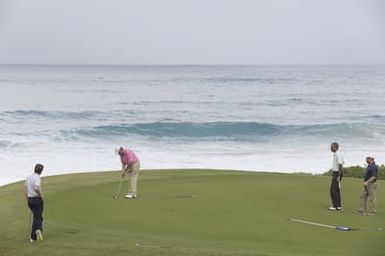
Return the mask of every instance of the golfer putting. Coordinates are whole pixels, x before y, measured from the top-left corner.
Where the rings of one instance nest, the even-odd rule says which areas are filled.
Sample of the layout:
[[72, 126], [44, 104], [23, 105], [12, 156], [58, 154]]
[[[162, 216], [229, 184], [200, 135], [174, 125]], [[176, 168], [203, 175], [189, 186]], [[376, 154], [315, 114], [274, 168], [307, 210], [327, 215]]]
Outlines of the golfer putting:
[[[127, 148], [120, 147], [118, 151], [116, 152], [119, 154], [122, 165], [121, 182], [120, 180], [119, 189], [119, 193], [120, 191], [121, 184], [123, 179], [127, 176], [129, 177], [129, 185], [128, 192], [125, 196], [125, 198], [130, 199], [136, 198], [137, 196], [137, 184], [139, 173], [140, 167], [140, 163], [139, 159], [136, 155], [135, 152]], [[117, 198], [117, 194], [116, 194], [114, 198]]]

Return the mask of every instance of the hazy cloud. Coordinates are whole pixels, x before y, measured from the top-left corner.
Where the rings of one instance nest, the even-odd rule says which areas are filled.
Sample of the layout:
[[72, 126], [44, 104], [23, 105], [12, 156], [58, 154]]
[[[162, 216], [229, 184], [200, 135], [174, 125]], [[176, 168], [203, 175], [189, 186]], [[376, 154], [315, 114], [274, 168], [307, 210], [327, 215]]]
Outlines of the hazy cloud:
[[384, 20], [385, 6], [381, 0], [235, 0], [101, 0], [68, 0], [64, 1], [42, 0], [0, 0], [0, 63], [118, 64], [296, 64], [339, 63], [368, 64], [385, 63], [385, 24]]

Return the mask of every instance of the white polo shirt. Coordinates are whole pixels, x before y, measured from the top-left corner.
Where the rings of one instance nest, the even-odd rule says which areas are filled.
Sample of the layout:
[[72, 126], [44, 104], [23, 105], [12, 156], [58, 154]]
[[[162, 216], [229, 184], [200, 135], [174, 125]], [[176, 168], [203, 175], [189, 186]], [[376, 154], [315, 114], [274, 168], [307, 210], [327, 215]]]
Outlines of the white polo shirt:
[[41, 187], [41, 179], [39, 174], [35, 173], [29, 176], [28, 176], [25, 182], [25, 184], [27, 191], [27, 196], [30, 197], [37, 197], [41, 196], [36, 192], [36, 188]]
[[340, 163], [342, 166], [344, 163], [344, 159], [342, 155], [342, 154], [339, 153], [339, 151], [335, 152], [333, 154], [332, 166], [331, 170], [334, 172], [338, 172], [339, 171], [339, 167]]

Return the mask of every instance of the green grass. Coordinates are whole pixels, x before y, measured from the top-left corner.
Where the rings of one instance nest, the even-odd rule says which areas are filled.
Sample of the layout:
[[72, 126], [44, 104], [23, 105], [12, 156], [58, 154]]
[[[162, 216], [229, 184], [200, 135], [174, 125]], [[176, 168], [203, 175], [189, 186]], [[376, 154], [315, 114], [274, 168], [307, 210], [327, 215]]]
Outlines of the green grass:
[[305, 175], [293, 175], [210, 170], [153, 170], [141, 172], [139, 180], [139, 198], [132, 200], [122, 199], [113, 200], [113, 193], [119, 182], [119, 172], [109, 172], [53, 176], [42, 178], [45, 195], [45, 241], [32, 246], [27, 240], [28, 211], [23, 196], [23, 182], [0, 187], [0, 256], [29, 255], [94, 255], [247, 255], [295, 256], [306, 255], [372, 255], [385, 255], [385, 231], [354, 231], [346, 232], [287, 221], [290, 217], [323, 223], [356, 227], [385, 227], [384, 209], [385, 199], [381, 180], [378, 192], [378, 216], [360, 216], [353, 213], [359, 203], [361, 180], [349, 178], [343, 180], [343, 192], [344, 212], [328, 212], [330, 177]]

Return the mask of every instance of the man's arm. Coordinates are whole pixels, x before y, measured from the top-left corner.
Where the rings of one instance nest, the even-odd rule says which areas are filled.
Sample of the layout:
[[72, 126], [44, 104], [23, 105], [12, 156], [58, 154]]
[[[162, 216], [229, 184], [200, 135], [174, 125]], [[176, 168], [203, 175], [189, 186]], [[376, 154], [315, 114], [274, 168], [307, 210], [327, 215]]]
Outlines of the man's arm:
[[131, 165], [130, 164], [126, 164], [122, 163], [122, 174], [121, 172], [123, 179], [127, 173], [128, 174], [131, 170], [130, 166], [131, 168]]
[[41, 189], [40, 186], [35, 185], [34, 189], [35, 191], [38, 195], [40, 197], [43, 199], [43, 194]]
[[376, 178], [377, 177], [373, 176], [371, 178], [363, 183], [364, 185], [365, 186], [366, 186], [370, 183], [374, 182], [374, 181]]
[[122, 178], [124, 178], [126, 174], [125, 164], [122, 162], [122, 167], [121, 174]]

